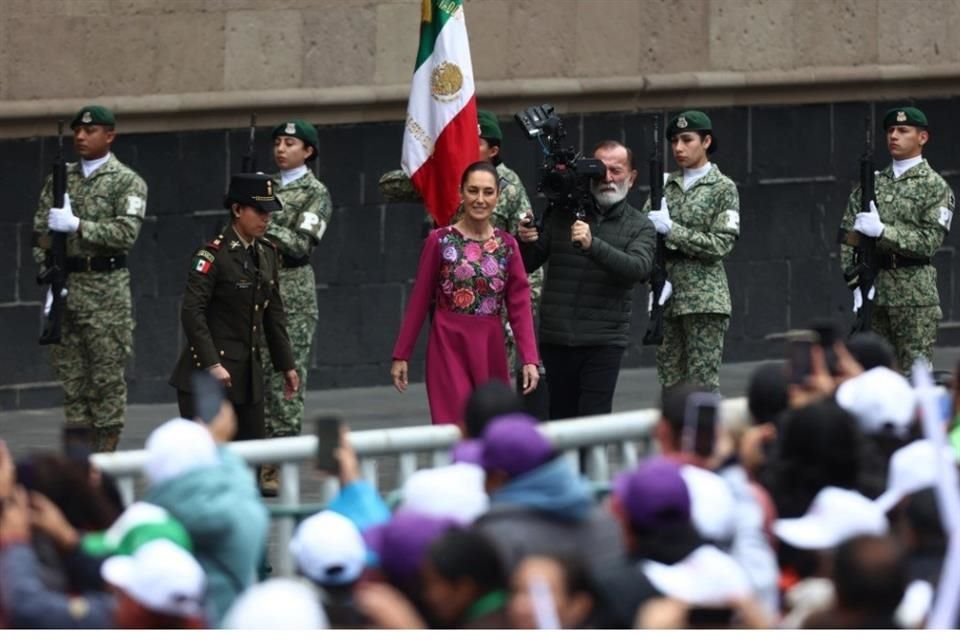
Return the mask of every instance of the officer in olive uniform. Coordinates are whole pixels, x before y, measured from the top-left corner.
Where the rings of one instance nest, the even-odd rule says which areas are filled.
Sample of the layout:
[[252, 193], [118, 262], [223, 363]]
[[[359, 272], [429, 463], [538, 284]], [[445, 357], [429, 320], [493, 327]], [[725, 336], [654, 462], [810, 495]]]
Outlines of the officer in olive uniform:
[[[942, 317], [937, 286], [937, 271], [930, 261], [949, 231], [955, 207], [954, 195], [948, 184], [923, 158], [922, 151], [929, 140], [928, 121], [924, 113], [915, 107], [901, 107], [889, 110], [883, 120], [888, 150], [892, 158], [892, 164], [875, 175], [875, 201], [870, 202], [870, 211], [860, 211], [860, 187], [855, 188], [849, 199], [842, 226], [876, 240], [879, 268], [872, 293], [874, 304], [871, 328], [889, 341], [895, 350], [899, 368], [906, 373], [918, 357], [931, 363], [938, 324]], [[844, 274], [855, 274], [854, 247], [847, 245], [840, 248]], [[857, 280], [849, 275], [846, 280], [854, 290], [854, 312], [863, 302]]]
[[[52, 346], [51, 359], [54, 371], [64, 390], [65, 433], [70, 440], [91, 441], [94, 451], [115, 451], [124, 424], [127, 394], [124, 369], [133, 349], [134, 322], [127, 255], [137, 240], [146, 210], [147, 186], [138, 174], [118, 160], [110, 149], [116, 135], [114, 114], [104, 106], [90, 105], [80, 110], [71, 122], [74, 144], [80, 162], [66, 164], [67, 181], [64, 206], [55, 209], [51, 177], [46, 180], [33, 221], [34, 241], [33, 255], [38, 264], [44, 264], [46, 251], [51, 248], [49, 231], [67, 234], [67, 286], [60, 344]], [[52, 299], [48, 291], [47, 314]]]
[[264, 376], [260, 334], [264, 334], [274, 368], [283, 372], [287, 397], [292, 397], [300, 385], [287, 331], [278, 278], [279, 259], [276, 247], [263, 239], [272, 212], [280, 210], [281, 205], [274, 192], [273, 179], [261, 174], [239, 174], [232, 177], [224, 205], [231, 211], [231, 222], [218, 237], [196, 252], [192, 259], [180, 315], [187, 344], [169, 381], [176, 388], [180, 414], [190, 419], [195, 413], [191, 384], [192, 371], [206, 370], [227, 387], [227, 396], [236, 409], [238, 424], [236, 440], [264, 437]]

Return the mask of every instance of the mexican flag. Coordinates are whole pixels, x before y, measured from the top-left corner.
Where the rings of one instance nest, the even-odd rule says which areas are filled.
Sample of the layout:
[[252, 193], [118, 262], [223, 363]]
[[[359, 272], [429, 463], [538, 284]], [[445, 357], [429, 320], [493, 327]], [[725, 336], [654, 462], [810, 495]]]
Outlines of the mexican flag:
[[408, 111], [403, 141], [401, 166], [423, 198], [426, 208], [439, 226], [447, 225], [459, 206], [459, 180], [464, 169], [478, 158], [478, 130], [473, 72], [462, 0], [422, 0], [422, 15], [419, 46], [408, 106]]

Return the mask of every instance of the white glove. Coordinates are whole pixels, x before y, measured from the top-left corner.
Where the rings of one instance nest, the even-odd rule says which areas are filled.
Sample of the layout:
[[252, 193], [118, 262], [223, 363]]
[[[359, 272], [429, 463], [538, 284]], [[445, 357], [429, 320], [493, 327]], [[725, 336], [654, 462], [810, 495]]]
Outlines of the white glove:
[[52, 308], [53, 300], [52, 286], [47, 288], [46, 296], [43, 308], [43, 316], [48, 317]]
[[672, 229], [672, 222], [667, 204], [666, 199], [662, 197], [660, 205], [660, 209], [649, 211], [648, 216], [649, 220], [653, 223], [658, 234], [669, 235]]
[[870, 200], [870, 212], [861, 212], [856, 215], [854, 226], [854, 230], [868, 237], [875, 238], [880, 238], [886, 226], [881, 222], [878, 210], [874, 201]]
[[49, 211], [48, 222], [48, 226], [50, 230], [57, 232], [75, 233], [79, 227], [80, 219], [73, 214], [69, 195], [67, 192], [64, 196], [64, 206], [61, 208], [51, 208]]
[[[666, 281], [662, 290], [658, 304], [662, 307], [671, 296], [672, 294], [672, 284], [668, 281]], [[648, 296], [648, 313], [652, 311], [653, 307], [653, 291], [651, 290]]]
[[[853, 290], [854, 303], [853, 306], [853, 312], [857, 313], [859, 309], [863, 306], [863, 302], [862, 293], [859, 287]], [[868, 299], [872, 301], [875, 296], [875, 287], [871, 287], [868, 293]]]

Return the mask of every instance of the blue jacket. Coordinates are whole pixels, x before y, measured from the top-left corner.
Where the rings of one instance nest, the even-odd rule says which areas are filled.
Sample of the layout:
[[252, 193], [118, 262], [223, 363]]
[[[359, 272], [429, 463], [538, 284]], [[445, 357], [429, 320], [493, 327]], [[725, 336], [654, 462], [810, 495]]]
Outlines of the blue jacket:
[[221, 448], [221, 465], [199, 468], [151, 487], [143, 500], [163, 507], [186, 528], [194, 544], [194, 554], [206, 573], [208, 585], [207, 596], [214, 622], [218, 624], [237, 596], [255, 581], [257, 568], [265, 552], [269, 521], [269, 517], [251, 472], [240, 458]]
[[534, 554], [577, 554], [582, 556], [595, 576], [604, 576], [626, 562], [621, 528], [612, 515], [595, 505], [589, 484], [578, 474], [566, 459], [558, 457], [512, 480], [490, 495], [491, 505], [489, 511], [475, 522], [475, 527], [488, 535], [497, 547], [509, 571], [513, 570], [523, 557]]

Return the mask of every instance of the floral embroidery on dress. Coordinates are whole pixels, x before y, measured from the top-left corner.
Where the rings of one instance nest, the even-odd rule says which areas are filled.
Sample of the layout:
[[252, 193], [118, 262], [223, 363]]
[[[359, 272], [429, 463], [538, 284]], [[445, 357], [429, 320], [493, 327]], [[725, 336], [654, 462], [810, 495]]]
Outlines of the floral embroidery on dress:
[[439, 308], [471, 315], [498, 316], [501, 310], [508, 262], [512, 249], [498, 232], [483, 242], [466, 238], [455, 229], [449, 227], [447, 232], [442, 234], [439, 240], [442, 263], [438, 299]]

